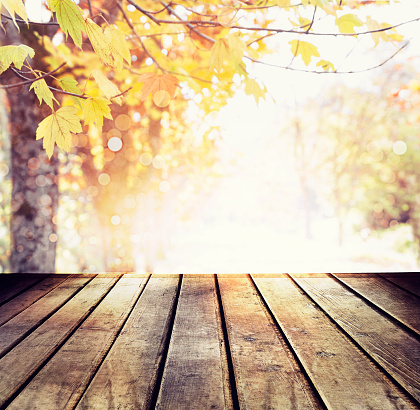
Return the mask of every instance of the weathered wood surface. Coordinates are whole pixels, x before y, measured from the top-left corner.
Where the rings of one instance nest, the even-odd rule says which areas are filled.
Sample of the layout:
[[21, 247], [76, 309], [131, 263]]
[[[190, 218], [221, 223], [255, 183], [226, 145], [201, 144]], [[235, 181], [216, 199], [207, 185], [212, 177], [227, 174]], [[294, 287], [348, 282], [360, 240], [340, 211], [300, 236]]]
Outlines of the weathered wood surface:
[[317, 275], [124, 275], [0, 275], [0, 409], [28, 410], [87, 409], [309, 409], [420, 409], [420, 338], [418, 331], [420, 298], [416, 293], [415, 275], [401, 276], [381, 274], [357, 275], [332, 274]]

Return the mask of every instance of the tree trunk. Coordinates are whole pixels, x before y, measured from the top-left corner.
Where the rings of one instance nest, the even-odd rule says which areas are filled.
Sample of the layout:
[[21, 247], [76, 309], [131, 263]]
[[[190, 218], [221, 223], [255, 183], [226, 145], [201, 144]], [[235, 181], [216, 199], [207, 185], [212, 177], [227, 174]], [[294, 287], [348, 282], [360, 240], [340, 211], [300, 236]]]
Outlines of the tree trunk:
[[[58, 179], [59, 161], [55, 155], [49, 160], [42, 146], [42, 141], [36, 141], [36, 130], [39, 123], [45, 116], [33, 91], [29, 92], [29, 85], [25, 85], [14, 88], [8, 89], [7, 95], [9, 104], [9, 133], [11, 140], [11, 158], [12, 190], [11, 207], [12, 211], [10, 228], [11, 236], [11, 249], [10, 264], [12, 273], [22, 273], [55, 272], [56, 242], [56, 226], [53, 222], [54, 218], [57, 213], [59, 193], [58, 188]], [[6, 44], [19, 44], [21, 34], [10, 24], [7, 28], [7, 35]], [[8, 84], [21, 81], [9, 69], [3, 81]], [[27, 37], [24, 42], [28, 44]]]

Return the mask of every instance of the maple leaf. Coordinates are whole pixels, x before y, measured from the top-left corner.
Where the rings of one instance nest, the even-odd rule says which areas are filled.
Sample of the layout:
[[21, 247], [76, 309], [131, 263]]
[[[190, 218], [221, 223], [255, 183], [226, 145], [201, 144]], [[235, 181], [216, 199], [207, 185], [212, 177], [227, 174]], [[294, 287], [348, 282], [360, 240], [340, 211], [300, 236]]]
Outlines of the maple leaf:
[[12, 63], [14, 64], [16, 68], [21, 69], [24, 61], [27, 57], [33, 58], [36, 52], [32, 48], [22, 44], [17, 46], [13, 45], [0, 47], [0, 74], [7, 70]]
[[244, 52], [246, 49], [246, 45], [245, 43], [239, 35], [235, 34], [231, 34], [226, 37], [228, 41], [228, 44], [231, 56], [235, 62], [240, 63], [244, 54]]
[[125, 34], [118, 30], [112, 27], [107, 27], [104, 32], [104, 33], [107, 38], [110, 45], [111, 53], [117, 71], [121, 71], [123, 67], [123, 60], [125, 60], [129, 66], [131, 63], [131, 54], [126, 39]]
[[144, 73], [138, 76], [138, 81], [144, 83], [143, 87], [141, 91], [140, 99], [144, 101], [151, 92], [153, 96], [157, 92], [162, 90], [168, 92], [170, 99], [174, 97], [178, 81], [177, 77], [169, 74], [164, 74]]
[[251, 95], [253, 96], [258, 106], [260, 98], [265, 98], [265, 95], [267, 91], [266, 87], [261, 88], [257, 81], [248, 77], [246, 77], [245, 82], [245, 92], [247, 95]]
[[43, 147], [50, 159], [54, 150], [54, 144], [56, 143], [59, 148], [63, 149], [67, 152], [69, 152], [71, 148], [71, 133], [78, 133], [82, 132], [80, 121], [76, 114], [78, 110], [76, 107], [70, 106], [65, 106], [54, 112], [43, 120], [39, 125], [36, 132], [36, 140], [43, 138]]
[[330, 71], [330, 69], [333, 73], [335, 70], [335, 66], [330, 62], [326, 60], [322, 59], [315, 65], [318, 67], [322, 67], [324, 71]]
[[[77, 87], [78, 82], [73, 78], [67, 77], [63, 77], [59, 82], [60, 87], [64, 90], [62, 91], [70, 92], [70, 93], [82, 95], [82, 94], [81, 90]], [[72, 98], [80, 108], [82, 108], [81, 101], [80, 103], [80, 98], [73, 96], [72, 97]]]
[[95, 52], [100, 58], [104, 63], [112, 67], [117, 68], [117, 65], [112, 55], [112, 46], [109, 39], [105, 34], [100, 26], [99, 26], [89, 18], [85, 21], [86, 27], [86, 33], [90, 41]]
[[211, 50], [210, 60], [209, 64], [211, 69], [215, 68], [218, 73], [222, 70], [224, 61], [229, 60], [229, 44], [227, 39], [221, 38], [216, 41], [213, 46]]
[[[19, 29], [15, 19], [15, 14], [19, 15], [28, 25], [28, 18], [26, 12], [25, 7], [22, 1], [23, 0], [0, 0], [0, 8], [1, 10], [1, 5], [3, 5], [10, 15], [16, 27]], [[0, 24], [2, 28], [3, 26], [1, 25], [1, 21]]]
[[52, 109], [53, 109], [53, 100], [57, 102], [58, 105], [58, 102], [49, 88], [47, 84], [44, 79], [39, 79], [41, 80], [34, 81], [31, 86], [29, 90], [34, 89], [34, 91], [38, 98], [41, 104], [43, 100], [44, 100], [47, 105]]
[[354, 27], [358, 27], [363, 26], [363, 24], [361, 20], [356, 16], [352, 14], [346, 14], [338, 18], [337, 18], [335, 22], [339, 29], [340, 33], [356, 33], [354, 29]]
[[[93, 70], [92, 74], [100, 89], [105, 95], [107, 99], [111, 99], [112, 97], [117, 95], [121, 93], [117, 86], [114, 84], [104, 75], [98, 70]], [[120, 97], [114, 98], [114, 101], [120, 105], [121, 105], [123, 99], [122, 96], [118, 96]]]
[[103, 124], [103, 117], [110, 119], [112, 119], [111, 112], [109, 107], [110, 101], [100, 97], [92, 97], [85, 100], [83, 104], [83, 108], [85, 116], [84, 124], [91, 124], [95, 126], [101, 131]]
[[306, 66], [308, 66], [313, 56], [315, 57], [319, 57], [320, 55], [317, 49], [313, 44], [306, 42], [298, 40], [293, 40], [288, 43], [290, 44], [292, 48], [292, 52], [295, 57], [299, 54], [301, 55], [302, 59]]
[[66, 37], [71, 36], [76, 46], [81, 49], [82, 41], [82, 36], [81, 31], [85, 32], [85, 23], [80, 10], [78, 6], [71, 0], [50, 0], [50, 6], [52, 11], [56, 12], [57, 20], [61, 28], [66, 35]]

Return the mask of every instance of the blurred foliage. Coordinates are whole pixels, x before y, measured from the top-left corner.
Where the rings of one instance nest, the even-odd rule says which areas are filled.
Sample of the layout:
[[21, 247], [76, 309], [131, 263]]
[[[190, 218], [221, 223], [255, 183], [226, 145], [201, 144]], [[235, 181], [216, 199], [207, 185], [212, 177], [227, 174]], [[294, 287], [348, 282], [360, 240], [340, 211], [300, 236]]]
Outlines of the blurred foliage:
[[317, 182], [320, 188], [319, 201], [330, 205], [338, 222], [338, 241], [343, 242], [343, 222], [351, 216], [351, 212], [363, 215], [364, 222], [355, 227], [366, 235], [372, 230], [391, 230], [405, 224], [411, 228], [411, 240], [404, 241], [405, 245], [398, 244], [400, 249], [415, 246], [417, 252], [420, 257], [420, 158], [419, 110], [420, 106], [420, 77], [414, 68], [397, 66], [391, 70], [385, 71], [366, 88], [354, 88], [338, 85], [324, 91], [321, 98], [309, 102], [303, 107], [296, 109], [294, 123], [299, 129], [306, 151], [303, 168], [308, 178]]

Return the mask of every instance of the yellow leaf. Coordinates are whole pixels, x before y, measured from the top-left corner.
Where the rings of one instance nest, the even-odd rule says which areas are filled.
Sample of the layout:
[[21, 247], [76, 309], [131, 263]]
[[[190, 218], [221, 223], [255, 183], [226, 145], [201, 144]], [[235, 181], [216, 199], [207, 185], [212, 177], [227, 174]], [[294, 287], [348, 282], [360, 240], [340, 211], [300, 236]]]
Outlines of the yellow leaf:
[[170, 98], [174, 97], [178, 81], [177, 77], [169, 74], [164, 74], [160, 75], [152, 73], [144, 73], [138, 76], [138, 81], [145, 83], [141, 91], [140, 99], [144, 101], [151, 92], [153, 96], [157, 92], [163, 90], [169, 93]]
[[[78, 88], [77, 84], [78, 84], [76, 80], [70, 77], [63, 77], [59, 82], [60, 86], [64, 91], [76, 94], [82, 95], [82, 91]], [[80, 108], [82, 108], [81, 103], [81, 99], [77, 97], [73, 96], [72, 97], [73, 99]]]
[[83, 107], [85, 118], [84, 124], [91, 124], [95, 126], [101, 131], [103, 124], [103, 117], [110, 119], [112, 119], [111, 112], [109, 107], [110, 101], [103, 98], [98, 97], [89, 98], [83, 102]]
[[14, 64], [16, 68], [21, 69], [24, 61], [27, 57], [33, 58], [36, 52], [32, 48], [22, 44], [23, 45], [11, 46], [6, 46], [0, 47], [0, 74], [7, 70], [12, 63]]
[[235, 23], [235, 19], [238, 12], [238, 9], [228, 6], [223, 6], [218, 12], [217, 19], [220, 24], [225, 27], [229, 27], [233, 25]]
[[0, 8], [1, 10], [1, 5], [3, 5], [10, 15], [16, 27], [19, 29], [15, 19], [15, 14], [19, 15], [28, 25], [28, 20], [24, 4], [23, 4], [22, 0], [0, 0]]
[[123, 67], [123, 60], [125, 60], [129, 66], [131, 63], [131, 55], [126, 38], [124, 33], [112, 27], [106, 27], [104, 34], [108, 39], [111, 49], [111, 54], [114, 60], [115, 67], [119, 72]]
[[[107, 99], [110, 99], [115, 96], [121, 93], [121, 92], [116, 85], [112, 83], [109, 79], [98, 70], [95, 70], [91, 72], [93, 76], [100, 89], [105, 95]], [[123, 99], [121, 95], [120, 97], [115, 98], [114, 101], [120, 105], [121, 105]]]
[[381, 24], [374, 20], [369, 16], [367, 16], [366, 23], [367, 26], [369, 31], [375, 31], [371, 33], [372, 39], [373, 39], [375, 43], [375, 47], [377, 46], [381, 38], [384, 41], [389, 41], [389, 39], [385, 31], [376, 31], [390, 26], [388, 25], [390, 24], [383, 23]]
[[246, 77], [245, 80], [245, 93], [248, 95], [253, 95], [254, 98], [257, 104], [258, 105], [260, 98], [265, 98], [265, 95], [267, 91], [266, 87], [261, 88], [259, 84], [255, 80], [248, 77]]
[[231, 34], [226, 37], [228, 41], [228, 44], [231, 57], [239, 63], [241, 62], [246, 48], [246, 44], [245, 43], [239, 35], [235, 34]]
[[336, 19], [336, 24], [338, 27], [340, 32], [343, 33], [356, 33], [354, 29], [354, 27], [358, 27], [363, 26], [363, 24], [361, 20], [356, 16], [352, 14], [346, 14]]
[[289, 42], [292, 48], [292, 52], [295, 57], [300, 54], [305, 65], [308, 66], [313, 56], [314, 57], [319, 57], [320, 55], [317, 49], [313, 44], [306, 42], [298, 40], [293, 40]]
[[58, 105], [58, 103], [53, 94], [43, 78], [32, 83], [30, 90], [33, 89], [39, 100], [41, 105], [43, 99], [47, 105], [52, 109], [53, 109], [53, 100], [57, 102]]
[[330, 71], [330, 69], [333, 73], [335, 70], [335, 69], [334, 65], [330, 62], [323, 59], [324, 60], [320, 60], [316, 65], [318, 68], [318, 66], [322, 67], [324, 71]]
[[117, 68], [117, 65], [112, 55], [112, 46], [108, 37], [104, 33], [101, 27], [88, 18], [86, 21], [86, 33], [90, 41], [95, 52], [100, 58], [104, 63], [112, 67]]
[[49, 158], [52, 156], [54, 149], [55, 142], [59, 148], [63, 149], [67, 152], [69, 152], [71, 147], [71, 133], [77, 133], [82, 132], [80, 121], [76, 114], [78, 110], [76, 107], [66, 106], [61, 108], [43, 120], [39, 125], [36, 132], [36, 140], [43, 138], [43, 147], [46, 151]]
[[71, 0], [51, 0], [50, 2], [51, 10], [56, 12], [57, 20], [61, 28], [66, 35], [66, 38], [69, 34], [71, 36], [74, 42], [77, 47], [81, 48], [82, 42], [82, 31], [85, 32], [85, 23], [81, 11], [77, 5]]
[[226, 39], [222, 38], [217, 40], [212, 47], [211, 51], [210, 60], [209, 64], [211, 69], [216, 69], [217, 72], [220, 72], [222, 70], [224, 61], [229, 60], [229, 45]]

